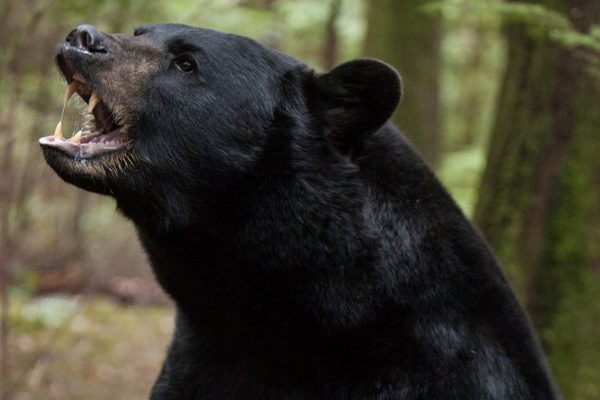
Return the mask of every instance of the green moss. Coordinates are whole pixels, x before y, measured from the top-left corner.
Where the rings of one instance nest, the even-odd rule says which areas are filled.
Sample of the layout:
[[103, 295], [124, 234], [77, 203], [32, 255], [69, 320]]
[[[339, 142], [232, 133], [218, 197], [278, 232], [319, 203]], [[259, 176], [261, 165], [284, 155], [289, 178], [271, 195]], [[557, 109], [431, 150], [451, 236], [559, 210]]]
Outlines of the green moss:
[[[584, 44], [563, 15], [537, 5], [506, 4], [523, 15], [513, 14], [507, 27], [509, 36], [509, 61], [482, 186], [482, 193], [476, 215], [506, 268], [510, 279], [532, 315], [533, 321], [540, 334], [552, 368], [565, 400], [594, 400], [599, 398], [600, 353], [600, 279], [598, 268], [600, 264], [600, 172], [598, 127], [600, 123], [598, 104], [600, 81], [598, 73], [598, 54], [590, 43]], [[584, 40], [597, 40], [594, 28]]]
[[600, 113], [591, 111], [597, 104], [597, 95], [600, 90], [599, 83], [591, 81], [584, 75], [579, 82], [577, 96], [573, 104], [573, 120], [577, 121], [571, 133], [572, 137], [558, 179], [549, 220], [544, 253], [545, 276], [539, 276], [540, 289], [538, 302], [542, 305], [545, 312], [538, 316], [539, 324], [543, 326], [543, 338], [550, 353], [550, 362], [566, 399], [594, 400], [600, 397], [600, 384], [596, 381], [600, 373], [600, 289], [600, 278], [595, 270], [600, 262], [600, 186], [597, 173], [600, 168], [600, 141], [597, 137], [597, 128], [600, 124]]
[[600, 287], [600, 279], [586, 272], [577, 284], [566, 284], [563, 288], [564, 294], [555, 313], [555, 317], [551, 325], [542, 332], [544, 340], [550, 350], [550, 364], [565, 399], [582, 400], [597, 400], [600, 396], [600, 386], [596, 378], [600, 375], [600, 319], [600, 291], [596, 288]]

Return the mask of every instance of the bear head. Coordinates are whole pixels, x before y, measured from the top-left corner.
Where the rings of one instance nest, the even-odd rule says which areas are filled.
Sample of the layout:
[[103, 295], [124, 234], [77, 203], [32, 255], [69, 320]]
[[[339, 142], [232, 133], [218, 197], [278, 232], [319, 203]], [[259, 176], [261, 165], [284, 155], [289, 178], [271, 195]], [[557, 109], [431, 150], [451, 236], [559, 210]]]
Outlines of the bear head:
[[[254, 174], [273, 141], [289, 139], [286, 152], [280, 146], [276, 158], [284, 164], [294, 157], [293, 146], [314, 146], [307, 150], [325, 169], [332, 155], [346, 156], [359, 146], [363, 138], [379, 129], [391, 116], [401, 97], [401, 81], [395, 70], [380, 61], [364, 59], [347, 62], [327, 73], [317, 74], [298, 61], [243, 37], [181, 25], [168, 24], [146, 26], [135, 30], [133, 35], [102, 33], [90, 25], [82, 25], [73, 30], [57, 50], [56, 61], [68, 84], [65, 102], [76, 92], [88, 105], [88, 113], [94, 116], [84, 129], [68, 139], [63, 138], [59, 127], [54, 135], [39, 139], [47, 162], [64, 180], [86, 190], [114, 196], [122, 210], [137, 223], [158, 229], [186, 226], [209, 211], [212, 203], [235, 195], [231, 188], [242, 187], [248, 176]], [[271, 164], [271, 174], [278, 167]]]

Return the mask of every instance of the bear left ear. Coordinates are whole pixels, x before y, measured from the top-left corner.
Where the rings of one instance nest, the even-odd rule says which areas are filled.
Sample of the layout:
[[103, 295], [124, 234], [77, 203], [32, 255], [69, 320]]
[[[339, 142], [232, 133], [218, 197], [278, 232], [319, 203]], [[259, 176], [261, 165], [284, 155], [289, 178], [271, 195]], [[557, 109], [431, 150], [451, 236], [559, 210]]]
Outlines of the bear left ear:
[[333, 141], [344, 149], [350, 149], [363, 138], [375, 132], [389, 119], [399, 103], [402, 92], [402, 84], [399, 74], [390, 66], [380, 61], [369, 59], [359, 59], [342, 64], [327, 73], [321, 75], [317, 77], [318, 104], [324, 114], [325, 120], [331, 132]]

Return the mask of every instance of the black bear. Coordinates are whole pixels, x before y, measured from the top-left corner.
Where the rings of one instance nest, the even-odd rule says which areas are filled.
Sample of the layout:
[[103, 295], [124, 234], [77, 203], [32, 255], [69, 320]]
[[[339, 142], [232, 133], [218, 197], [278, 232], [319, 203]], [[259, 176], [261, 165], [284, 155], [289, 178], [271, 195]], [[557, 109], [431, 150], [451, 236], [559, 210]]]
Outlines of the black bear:
[[134, 222], [159, 282], [177, 304], [176, 330], [163, 367], [151, 394], [151, 399], [314, 400], [558, 399], [536, 338], [490, 250], [406, 140], [387, 121], [401, 98], [401, 80], [391, 67], [375, 60], [355, 60], [320, 75], [296, 60], [239, 36], [169, 23], [138, 28], [133, 35], [104, 34], [88, 24], [77, 27], [57, 49], [57, 63], [68, 84], [66, 100], [75, 92], [86, 101], [94, 122], [67, 140], [57, 128], [55, 135], [39, 139], [47, 162], [64, 180], [89, 191], [114, 196], [121, 211]]

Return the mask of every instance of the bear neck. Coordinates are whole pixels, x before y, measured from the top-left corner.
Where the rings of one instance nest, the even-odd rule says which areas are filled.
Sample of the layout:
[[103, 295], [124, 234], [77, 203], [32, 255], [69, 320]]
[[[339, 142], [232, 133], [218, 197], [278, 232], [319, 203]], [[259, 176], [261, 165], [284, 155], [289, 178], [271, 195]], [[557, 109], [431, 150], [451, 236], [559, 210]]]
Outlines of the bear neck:
[[[354, 290], [364, 296], [364, 286], [369, 285], [368, 278], [360, 282], [351, 279], [358, 269], [369, 269], [377, 254], [377, 242], [370, 231], [364, 216], [365, 192], [356, 170], [349, 161], [334, 155], [329, 165], [308, 163], [302, 166], [279, 166], [277, 174], [264, 175], [260, 170], [245, 180], [233, 195], [212, 204], [207, 213], [205, 204], [195, 223], [165, 233], [146, 228], [143, 222], [135, 224], [159, 282], [175, 301], [181, 313], [189, 323], [203, 333], [211, 332], [215, 335], [229, 335], [232, 326], [247, 327], [246, 336], [263, 338], [266, 330], [298, 331], [294, 326], [311, 326], [318, 330], [363, 323], [362, 318], [373, 313], [369, 302], [354, 297]], [[336, 296], [335, 306], [321, 297]], [[247, 333], [259, 325], [262, 332]], [[270, 164], [279, 160], [263, 160]]]

